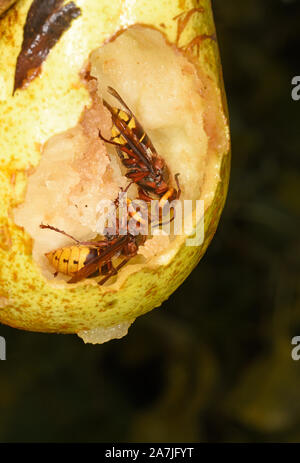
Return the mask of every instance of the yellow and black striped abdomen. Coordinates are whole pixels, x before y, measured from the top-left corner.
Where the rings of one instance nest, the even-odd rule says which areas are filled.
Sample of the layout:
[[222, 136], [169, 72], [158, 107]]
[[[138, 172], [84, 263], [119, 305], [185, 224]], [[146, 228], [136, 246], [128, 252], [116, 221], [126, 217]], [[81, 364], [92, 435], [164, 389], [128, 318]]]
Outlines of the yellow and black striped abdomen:
[[[126, 112], [122, 110], [117, 108], [113, 108], [114, 110], [114, 114], [120, 119], [125, 122], [126, 126], [133, 132], [140, 142], [143, 142], [147, 144], [146, 141], [148, 142], [148, 137], [142, 127], [137, 121], [134, 116], [129, 116]], [[113, 123], [112, 130], [112, 136], [111, 140], [115, 142], [123, 145], [127, 145], [127, 142], [121, 134], [117, 126]], [[130, 146], [127, 147], [130, 148]]]
[[62, 273], [66, 275], [72, 276], [76, 273], [93, 258], [98, 255], [97, 249], [86, 246], [75, 245], [67, 247], [60, 248], [45, 254], [51, 266], [58, 272]]
[[[120, 109], [116, 108], [113, 108], [116, 116], [123, 121], [124, 121], [128, 128], [132, 130], [136, 128], [136, 125], [134, 117], [130, 116], [124, 111]], [[124, 139], [119, 130], [115, 124], [113, 124], [112, 129], [112, 137], [111, 139], [115, 142], [124, 145], [128, 142]]]

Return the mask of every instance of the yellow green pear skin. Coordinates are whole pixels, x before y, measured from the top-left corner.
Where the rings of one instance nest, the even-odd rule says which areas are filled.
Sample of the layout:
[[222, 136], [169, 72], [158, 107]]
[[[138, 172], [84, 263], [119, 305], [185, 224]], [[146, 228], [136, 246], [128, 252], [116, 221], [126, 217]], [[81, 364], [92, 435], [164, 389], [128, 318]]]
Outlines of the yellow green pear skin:
[[227, 119], [227, 136], [229, 148], [229, 134], [226, 102], [212, 12], [210, 0], [179, 0], [77, 0], [76, 4], [82, 9], [82, 15], [76, 19], [51, 51], [43, 65], [41, 74], [24, 90], [19, 90], [12, 96], [16, 60], [22, 44], [23, 28], [31, 0], [20, 0], [0, 21], [0, 198], [0, 322], [21, 329], [45, 332], [75, 333], [101, 326], [106, 327], [131, 320], [162, 304], [187, 277], [202, 257], [215, 232], [226, 197], [230, 170], [230, 148], [220, 155], [219, 181], [212, 201], [205, 208], [205, 239], [200, 247], [185, 246], [186, 237], [180, 237], [169, 253], [169, 257], [143, 269], [134, 266], [109, 287], [102, 287], [87, 282], [62, 289], [51, 286], [41, 274], [31, 255], [32, 244], [30, 236], [14, 224], [11, 210], [24, 200], [28, 174], [39, 163], [42, 145], [51, 137], [76, 125], [85, 105], [90, 105], [90, 97], [79, 75], [91, 52], [121, 30], [135, 24], [142, 24], [160, 30], [171, 44], [176, 44], [181, 50], [190, 50], [190, 45], [197, 42], [196, 38], [203, 35], [212, 36], [200, 43], [200, 53], [195, 54], [194, 62], [211, 78], [222, 99], [222, 109]]

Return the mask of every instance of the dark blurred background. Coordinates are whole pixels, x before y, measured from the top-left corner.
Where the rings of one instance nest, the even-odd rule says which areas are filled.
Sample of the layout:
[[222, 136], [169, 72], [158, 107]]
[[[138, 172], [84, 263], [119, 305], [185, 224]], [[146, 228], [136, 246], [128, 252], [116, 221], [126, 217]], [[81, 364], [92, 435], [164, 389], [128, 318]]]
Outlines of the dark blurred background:
[[300, 74], [300, 2], [296, 0], [213, 0], [216, 24], [220, 46], [231, 121], [233, 159], [229, 194], [217, 233], [204, 258], [188, 279], [162, 307], [138, 319], [124, 339], [97, 346], [85, 345], [77, 336], [28, 333], [1, 326], [0, 333], [7, 340], [7, 362], [0, 362], [0, 442], [30, 441], [183, 442], [212, 442], [300, 441], [300, 363], [291, 359], [291, 338], [300, 334], [300, 300], [299, 296], [300, 256], [299, 230], [300, 210], [300, 136], [300, 103], [291, 99], [292, 77]]

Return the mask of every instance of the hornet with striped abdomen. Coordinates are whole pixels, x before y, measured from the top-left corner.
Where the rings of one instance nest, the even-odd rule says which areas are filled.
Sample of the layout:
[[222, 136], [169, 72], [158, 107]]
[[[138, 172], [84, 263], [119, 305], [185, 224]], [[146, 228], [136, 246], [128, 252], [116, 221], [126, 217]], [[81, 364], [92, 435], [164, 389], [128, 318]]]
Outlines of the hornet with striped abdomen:
[[113, 125], [112, 130], [112, 136], [110, 140], [105, 139], [99, 130], [99, 135], [102, 140], [115, 146], [122, 163], [127, 169], [126, 177], [138, 186], [139, 194], [139, 198], [148, 202], [154, 199], [159, 199], [159, 209], [162, 210], [166, 201], [171, 201], [179, 199], [181, 192], [178, 180], [178, 172], [175, 176], [175, 180], [178, 188], [176, 189], [170, 185], [170, 172], [163, 158], [159, 156], [149, 137], [144, 130], [142, 126], [129, 108], [117, 92], [112, 87], [108, 87], [108, 92], [118, 100], [124, 108], [124, 110], [113, 107], [107, 102], [103, 100], [104, 105], [111, 113]]
[[[45, 229], [49, 229], [64, 235], [75, 241], [76, 245], [66, 246], [52, 251], [45, 254], [49, 262], [55, 270], [54, 276], [56, 276], [59, 272], [72, 277], [67, 283], [75, 283], [80, 281], [85, 278], [98, 276], [99, 274], [106, 276], [97, 284], [102, 285], [112, 276], [117, 274], [120, 269], [133, 257], [137, 254], [139, 246], [144, 243], [146, 237], [139, 234], [135, 236], [128, 234], [124, 236], [107, 234], [103, 240], [99, 241], [80, 241], [63, 231], [50, 225], [41, 224], [40, 228]], [[114, 268], [112, 260], [120, 256], [124, 256], [124, 259]]]

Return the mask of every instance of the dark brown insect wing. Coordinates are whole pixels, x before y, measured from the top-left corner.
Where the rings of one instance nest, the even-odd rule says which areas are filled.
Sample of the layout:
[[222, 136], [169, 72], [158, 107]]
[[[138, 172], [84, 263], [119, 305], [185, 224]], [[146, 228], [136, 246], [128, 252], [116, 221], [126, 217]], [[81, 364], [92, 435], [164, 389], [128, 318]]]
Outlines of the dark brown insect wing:
[[90, 261], [90, 262], [79, 270], [68, 282], [69, 283], [76, 283], [80, 281], [85, 278], [89, 277], [91, 275], [97, 270], [98, 270], [100, 262], [102, 259], [100, 255], [99, 255], [95, 257]]
[[95, 272], [99, 267], [99, 266], [104, 264], [111, 260], [114, 255], [119, 251], [121, 251], [124, 246], [128, 241], [129, 239], [128, 235], [126, 235], [117, 239], [113, 244], [108, 247], [97, 256], [91, 260], [88, 264], [81, 268], [67, 283], [76, 283], [89, 276]]

